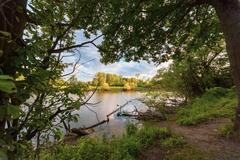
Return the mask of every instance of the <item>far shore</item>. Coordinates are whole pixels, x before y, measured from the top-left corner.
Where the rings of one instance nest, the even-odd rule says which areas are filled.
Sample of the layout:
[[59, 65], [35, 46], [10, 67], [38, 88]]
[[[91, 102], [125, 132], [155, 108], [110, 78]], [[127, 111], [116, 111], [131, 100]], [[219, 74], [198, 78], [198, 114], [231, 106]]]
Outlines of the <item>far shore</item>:
[[97, 87], [97, 91], [106, 92], [120, 92], [124, 91], [128, 92], [133, 91], [140, 91], [153, 90], [152, 88], [144, 87], [143, 87], [127, 88], [127, 89], [122, 86], [110, 86], [106, 88], [100, 86], [100, 87], [95, 86], [91, 86], [87, 89], [90, 91], [94, 91]]

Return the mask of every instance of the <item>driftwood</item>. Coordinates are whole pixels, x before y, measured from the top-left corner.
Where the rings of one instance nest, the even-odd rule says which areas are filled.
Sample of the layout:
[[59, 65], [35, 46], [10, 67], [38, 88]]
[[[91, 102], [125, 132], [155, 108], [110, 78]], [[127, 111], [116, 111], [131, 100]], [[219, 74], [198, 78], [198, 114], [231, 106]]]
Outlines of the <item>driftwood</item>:
[[124, 116], [131, 117], [135, 118], [139, 120], [166, 120], [166, 117], [160, 112], [148, 110], [145, 112], [138, 112], [137, 110], [137, 114], [134, 114], [129, 112], [121, 111], [123, 112], [119, 112], [118, 111], [117, 116]]
[[139, 116], [128, 112], [122, 111], [123, 112], [118, 112], [117, 115], [118, 117], [122, 116], [133, 117]]
[[80, 136], [82, 136], [90, 134], [94, 132], [94, 129], [84, 129], [84, 130], [80, 128], [73, 128], [72, 127], [71, 132]]

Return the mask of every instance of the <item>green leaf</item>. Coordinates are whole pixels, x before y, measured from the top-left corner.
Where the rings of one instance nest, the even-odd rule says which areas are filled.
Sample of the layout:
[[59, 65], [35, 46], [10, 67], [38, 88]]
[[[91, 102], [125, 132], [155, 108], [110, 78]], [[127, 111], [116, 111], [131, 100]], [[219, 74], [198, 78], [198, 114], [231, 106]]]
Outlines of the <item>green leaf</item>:
[[[6, 107], [0, 107], [0, 120], [3, 120], [6, 116], [7, 114]], [[0, 146], [1, 146], [1, 145], [0, 144]]]
[[0, 75], [0, 91], [8, 93], [16, 93], [16, 87], [13, 81], [13, 78], [7, 75]]
[[0, 49], [0, 58], [3, 54], [3, 50]]
[[13, 78], [7, 75], [0, 75], [0, 80], [15, 80]]
[[20, 118], [19, 117], [21, 113], [21, 110], [19, 106], [9, 105], [8, 104], [7, 113], [12, 119]]
[[20, 22], [20, 20], [17, 16], [15, 17], [17, 22]]
[[8, 160], [6, 153], [2, 150], [0, 150], [0, 160]]
[[0, 37], [4, 37], [11, 38], [11, 33], [4, 31], [0, 31]]

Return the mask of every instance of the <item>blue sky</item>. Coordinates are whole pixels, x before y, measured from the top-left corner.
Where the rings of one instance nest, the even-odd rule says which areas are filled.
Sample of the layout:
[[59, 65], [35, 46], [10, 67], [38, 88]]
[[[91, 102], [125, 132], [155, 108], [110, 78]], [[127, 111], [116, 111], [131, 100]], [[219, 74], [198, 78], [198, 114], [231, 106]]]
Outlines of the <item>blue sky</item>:
[[[76, 52], [74, 56], [64, 58], [64, 62], [68, 63], [72, 63], [77, 61], [80, 55], [81, 58], [76, 70], [74, 73], [79, 80], [84, 81], [88, 81], [92, 80], [97, 72], [101, 72], [112, 73], [124, 76], [125, 77], [134, 77], [138, 73], [140, 78], [145, 79], [153, 77], [156, 73], [158, 69], [164, 67], [168, 66], [168, 63], [164, 63], [158, 66], [156, 66], [152, 63], [150, 64], [145, 61], [135, 62], [126, 62], [122, 60], [118, 62], [109, 65], [105, 65], [100, 62], [101, 57], [98, 51], [93, 45], [89, 45], [88, 47], [83, 47], [79, 49], [78, 48], [78, 52]], [[79, 31], [76, 35], [76, 43], [81, 43], [85, 41], [86, 41], [81, 31]], [[67, 67], [69, 68], [65, 69], [65, 73], [68, 73], [72, 71], [72, 67]], [[95, 43], [99, 44], [102, 40], [100, 39]], [[91, 37], [94, 38], [94, 36]]]

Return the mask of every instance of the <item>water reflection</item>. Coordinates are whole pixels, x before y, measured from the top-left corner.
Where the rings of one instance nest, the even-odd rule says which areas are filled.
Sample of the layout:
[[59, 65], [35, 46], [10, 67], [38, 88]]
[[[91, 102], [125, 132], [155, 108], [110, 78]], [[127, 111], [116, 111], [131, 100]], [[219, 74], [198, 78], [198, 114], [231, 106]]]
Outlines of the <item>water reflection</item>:
[[[97, 123], [102, 120], [106, 119], [106, 115], [110, 113], [121, 105], [125, 104], [127, 101], [131, 101], [130, 102], [127, 106], [122, 109], [126, 111], [134, 111], [136, 106], [139, 111], [145, 111], [147, 108], [144, 104], [140, 102], [140, 101], [136, 99], [139, 98], [144, 94], [140, 92], [96, 92], [89, 102], [92, 103], [101, 102], [93, 106], [92, 105], [88, 106], [82, 106], [79, 111], [75, 111], [80, 115], [80, 121], [78, 122], [71, 122], [70, 124], [72, 128], [87, 127]], [[96, 132], [95, 133], [95, 134], [100, 135], [104, 135], [108, 137], [113, 135], [117, 136], [122, 134], [127, 123], [132, 122], [136, 122], [135, 120], [125, 117], [117, 117], [115, 113], [114, 115], [109, 116], [110, 120], [108, 124], [106, 124], [106, 123], [98, 127], [94, 128]], [[96, 118], [96, 114], [97, 112], [97, 116]], [[91, 94], [90, 92], [89, 95]]]

